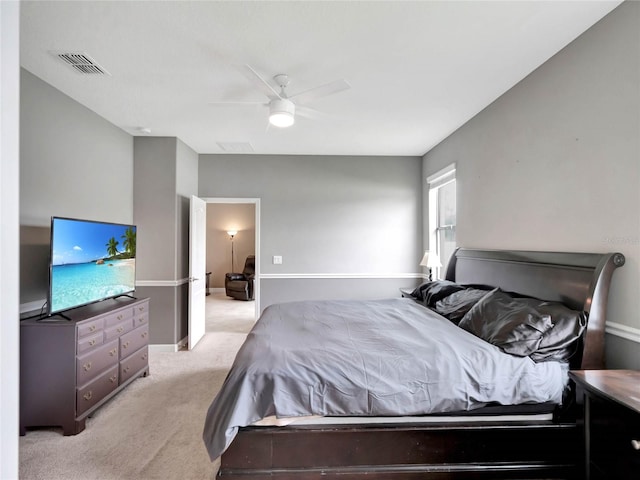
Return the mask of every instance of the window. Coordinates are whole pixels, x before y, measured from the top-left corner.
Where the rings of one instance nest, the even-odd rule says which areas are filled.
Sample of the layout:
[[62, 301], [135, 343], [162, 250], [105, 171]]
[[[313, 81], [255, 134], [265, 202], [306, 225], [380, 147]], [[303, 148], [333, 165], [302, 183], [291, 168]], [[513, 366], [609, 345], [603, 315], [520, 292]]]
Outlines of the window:
[[426, 178], [429, 188], [429, 219], [428, 217], [430, 251], [435, 251], [439, 257], [443, 267], [434, 271], [434, 278], [443, 278], [447, 264], [456, 247], [456, 175], [455, 163]]

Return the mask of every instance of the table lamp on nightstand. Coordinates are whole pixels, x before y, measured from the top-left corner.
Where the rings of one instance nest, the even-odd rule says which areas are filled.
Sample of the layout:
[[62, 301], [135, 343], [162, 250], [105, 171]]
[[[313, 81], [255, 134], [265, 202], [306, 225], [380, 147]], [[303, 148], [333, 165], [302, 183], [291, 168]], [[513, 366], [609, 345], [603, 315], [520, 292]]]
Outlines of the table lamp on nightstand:
[[435, 252], [425, 251], [424, 255], [422, 259], [418, 265], [429, 268], [429, 281], [432, 281], [432, 268], [438, 268], [442, 267], [439, 256]]

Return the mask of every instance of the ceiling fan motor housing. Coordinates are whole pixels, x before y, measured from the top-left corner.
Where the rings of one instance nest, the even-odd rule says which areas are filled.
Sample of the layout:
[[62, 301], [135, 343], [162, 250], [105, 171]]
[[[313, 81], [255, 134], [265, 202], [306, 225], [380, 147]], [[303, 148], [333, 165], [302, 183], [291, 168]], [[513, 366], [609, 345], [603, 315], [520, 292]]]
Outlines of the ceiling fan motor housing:
[[269, 122], [275, 126], [282, 127], [290, 126], [294, 123], [295, 109], [295, 105], [292, 101], [284, 98], [273, 99], [269, 104], [270, 111]]

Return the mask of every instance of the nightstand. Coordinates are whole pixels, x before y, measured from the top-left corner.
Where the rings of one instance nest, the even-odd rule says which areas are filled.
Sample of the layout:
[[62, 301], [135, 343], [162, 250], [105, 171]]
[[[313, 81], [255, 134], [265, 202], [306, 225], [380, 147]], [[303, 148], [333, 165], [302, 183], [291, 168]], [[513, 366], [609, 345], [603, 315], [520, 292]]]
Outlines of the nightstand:
[[570, 372], [569, 377], [575, 381], [577, 388], [577, 402], [583, 406], [585, 458], [585, 479], [636, 479], [640, 473], [640, 371], [624, 370], [585, 370]]

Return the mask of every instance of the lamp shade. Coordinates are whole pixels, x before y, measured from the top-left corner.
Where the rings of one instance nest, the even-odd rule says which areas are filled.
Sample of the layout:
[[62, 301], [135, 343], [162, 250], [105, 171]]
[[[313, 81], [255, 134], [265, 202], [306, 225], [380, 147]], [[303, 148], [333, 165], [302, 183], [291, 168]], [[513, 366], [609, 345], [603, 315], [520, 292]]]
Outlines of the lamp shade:
[[237, 231], [235, 230], [230, 230], [226, 232], [228, 233], [227, 234], [232, 238], [237, 234]]
[[439, 256], [435, 252], [425, 251], [424, 256], [418, 265], [430, 268], [438, 268], [442, 266]]
[[270, 109], [269, 121], [272, 125], [283, 128], [291, 126], [294, 122], [295, 106], [289, 99], [276, 99], [271, 101], [269, 105]]

